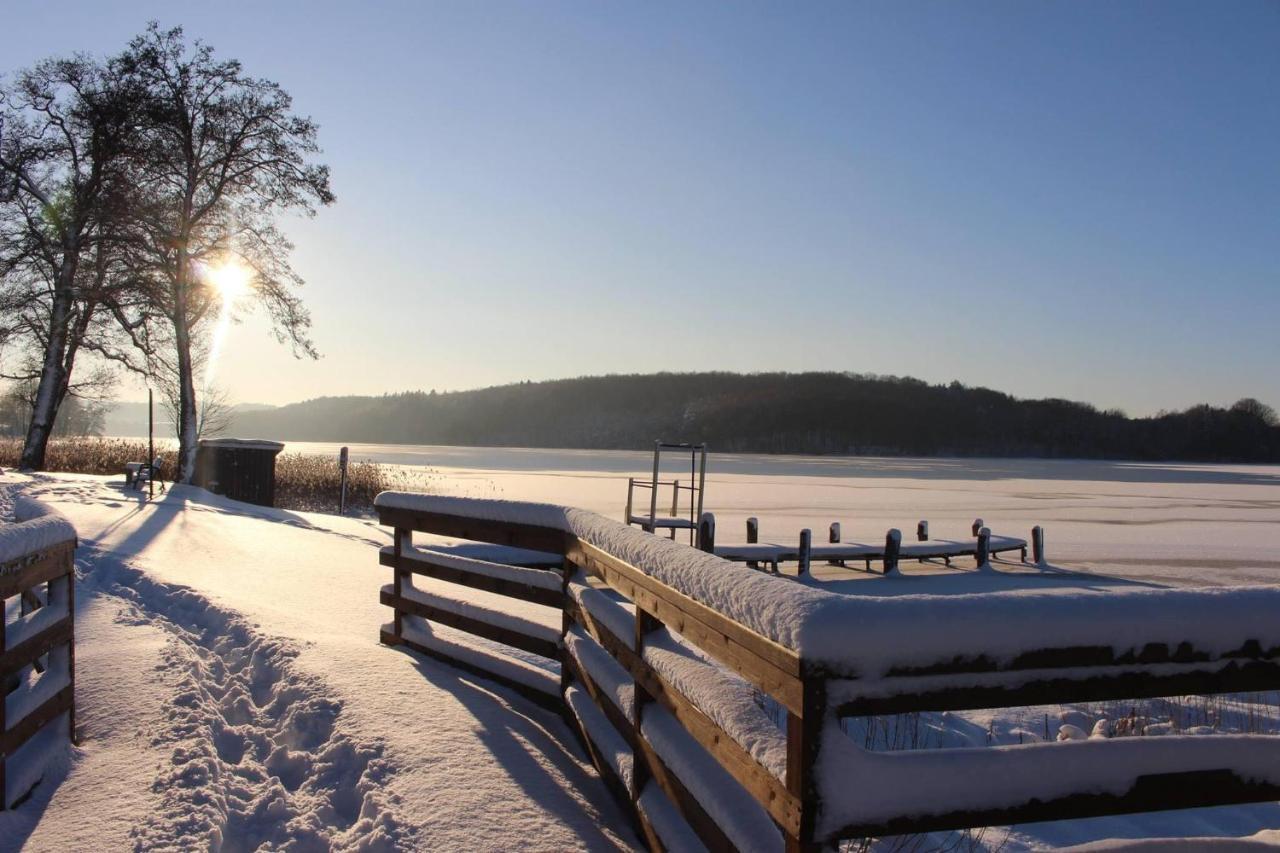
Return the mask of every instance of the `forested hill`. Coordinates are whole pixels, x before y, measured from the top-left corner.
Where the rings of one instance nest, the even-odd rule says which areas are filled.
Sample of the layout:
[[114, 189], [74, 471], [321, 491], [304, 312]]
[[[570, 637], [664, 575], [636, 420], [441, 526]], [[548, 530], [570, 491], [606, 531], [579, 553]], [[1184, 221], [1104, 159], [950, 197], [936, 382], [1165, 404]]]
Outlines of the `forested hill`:
[[592, 377], [510, 385], [462, 392], [321, 398], [266, 411], [238, 412], [228, 434], [287, 440], [504, 446], [643, 449], [655, 440], [709, 442], [715, 451], [830, 454], [1027, 456], [1220, 461], [1280, 462], [1280, 430], [1273, 410], [1254, 400], [1243, 400], [1227, 410], [1203, 405], [1146, 419], [1063, 400], [1021, 400], [996, 391], [959, 385], [931, 385], [915, 379], [830, 373], [774, 374], [691, 373]]

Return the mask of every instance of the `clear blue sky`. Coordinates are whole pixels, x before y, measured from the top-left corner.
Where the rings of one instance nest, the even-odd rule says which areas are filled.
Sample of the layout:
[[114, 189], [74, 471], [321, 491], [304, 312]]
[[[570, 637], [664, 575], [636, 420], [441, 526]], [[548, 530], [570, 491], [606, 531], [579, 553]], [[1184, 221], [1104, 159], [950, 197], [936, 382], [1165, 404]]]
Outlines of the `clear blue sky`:
[[592, 373], [708, 369], [838, 369], [982, 384], [1025, 396], [1065, 396], [1140, 413], [1250, 395], [1280, 404], [1280, 2], [953, 2], [794, 4], [602, 3], [10, 2], [4, 11], [4, 71], [69, 50], [112, 53], [151, 19], [185, 28], [293, 93], [297, 109], [318, 119], [339, 202], [314, 220], [290, 225], [323, 360], [297, 363], [251, 318], [234, 330], [220, 374], [238, 401], [284, 402], [327, 394], [454, 388]]

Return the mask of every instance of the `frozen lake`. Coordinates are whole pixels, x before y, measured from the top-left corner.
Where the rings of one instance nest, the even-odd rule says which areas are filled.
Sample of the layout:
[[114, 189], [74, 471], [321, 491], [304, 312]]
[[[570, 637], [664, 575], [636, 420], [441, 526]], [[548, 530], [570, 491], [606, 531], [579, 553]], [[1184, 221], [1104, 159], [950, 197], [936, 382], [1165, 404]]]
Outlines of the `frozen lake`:
[[[711, 453], [708, 459], [706, 508], [716, 514], [719, 541], [741, 540], [746, 517], [758, 516], [763, 540], [791, 542], [807, 526], [823, 541], [830, 521], [841, 521], [845, 540], [878, 541], [889, 527], [899, 527], [910, 540], [918, 520], [929, 519], [934, 538], [956, 537], [966, 532], [974, 517], [982, 517], [995, 533], [1026, 537], [1034, 524], [1045, 526], [1048, 553], [1053, 564], [1169, 583], [1280, 583], [1280, 466], [1165, 464], [1080, 460], [773, 456]], [[652, 463], [650, 452], [352, 444], [352, 458], [431, 469], [430, 488], [443, 493], [570, 504], [622, 518], [628, 476], [646, 477]], [[285, 450], [337, 455], [339, 444], [290, 442]], [[688, 467], [673, 460], [663, 476], [688, 478]]]

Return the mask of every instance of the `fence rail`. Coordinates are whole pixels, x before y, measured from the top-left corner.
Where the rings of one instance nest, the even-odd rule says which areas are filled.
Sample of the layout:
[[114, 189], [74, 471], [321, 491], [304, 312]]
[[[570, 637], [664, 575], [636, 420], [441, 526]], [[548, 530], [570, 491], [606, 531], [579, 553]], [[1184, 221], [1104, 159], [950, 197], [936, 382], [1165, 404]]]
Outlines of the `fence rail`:
[[68, 522], [35, 502], [19, 498], [16, 507], [17, 522], [0, 530], [0, 654], [0, 801], [0, 809], [8, 809], [23, 799], [42, 777], [45, 761], [58, 743], [74, 737], [74, 571], [75, 533]]
[[[681, 560], [693, 549], [598, 518], [583, 524], [571, 511], [534, 504], [525, 514], [508, 503], [383, 495], [378, 502], [382, 522], [395, 528], [395, 544], [380, 557], [395, 573], [382, 598], [395, 612], [381, 639], [451, 660], [507, 684], [567, 714], [607, 786], [626, 804], [651, 849], [678, 847], [691, 836], [711, 850], [762, 849], [812, 850], [848, 838], [1197, 806], [1280, 799], [1280, 737], [1253, 735], [1116, 739], [1112, 741], [889, 753], [862, 749], [840, 727], [861, 716], [1207, 693], [1280, 689], [1280, 638], [1258, 634], [1224, 651], [1198, 642], [1169, 643], [1155, 611], [1135, 610], [1135, 625], [1150, 625], [1153, 639], [1129, 653], [1081, 645], [1047, 621], [1043, 647], [998, 659], [959, 635], [949, 653], [922, 664], [892, 666], [877, 677], [792, 648], [699, 599], [696, 584], [682, 590], [658, 578], [663, 560]], [[478, 666], [473, 650], [456, 658], [416, 639], [409, 619], [420, 617], [560, 662], [556, 692], [511, 675], [512, 662]], [[504, 595], [561, 616], [559, 636], [550, 643], [545, 631], [491, 613], [425, 607], [405, 585], [415, 573], [488, 594]], [[556, 553], [564, 559], [559, 572], [493, 564], [473, 568], [410, 547], [414, 531]], [[1248, 632], [1254, 598], [1206, 594], [1191, 601], [1205, 620], [1220, 618]], [[751, 585], [770, 600], [802, 586], [700, 555], [702, 568]], [[893, 642], [850, 623], [848, 643]], [[1080, 771], [1056, 780], [1045, 770], [1067, 756]], [[1278, 591], [1258, 593], [1260, 607], [1280, 602]], [[1084, 619], [1091, 605], [1071, 603]]]

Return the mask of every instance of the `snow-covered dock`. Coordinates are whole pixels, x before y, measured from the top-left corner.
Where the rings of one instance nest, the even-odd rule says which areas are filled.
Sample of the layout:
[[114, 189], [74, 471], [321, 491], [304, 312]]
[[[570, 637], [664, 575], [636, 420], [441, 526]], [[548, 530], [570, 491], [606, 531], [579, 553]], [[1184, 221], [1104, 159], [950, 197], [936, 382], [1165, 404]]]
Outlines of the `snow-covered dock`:
[[[850, 739], [848, 723], [874, 715], [1280, 689], [1280, 587], [1171, 589], [1114, 586], [1085, 579], [1031, 590], [1015, 582], [1003, 589], [998, 572], [984, 572], [984, 589], [967, 594], [931, 595], [926, 585], [900, 595], [858, 594], [880, 585], [870, 580], [840, 590], [743, 569], [715, 556], [586, 512], [553, 505], [387, 493], [377, 499], [381, 522], [395, 529], [392, 582], [382, 598], [395, 612], [382, 641], [401, 645], [407, 632], [431, 632], [411, 606], [416, 591], [409, 546], [414, 531], [564, 553], [565, 624], [560, 688], [563, 700], [602, 776], [627, 805], [652, 847], [695, 836], [711, 849], [810, 849], [837, 839], [1280, 798], [1280, 738], [1256, 733], [1209, 737], [1118, 738], [983, 749], [875, 751]], [[497, 608], [498, 615], [480, 636], [525, 631]], [[453, 593], [465, 602], [480, 583], [466, 580]]]

